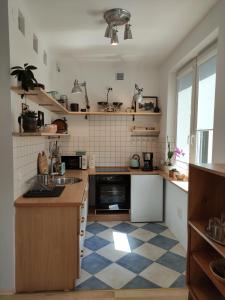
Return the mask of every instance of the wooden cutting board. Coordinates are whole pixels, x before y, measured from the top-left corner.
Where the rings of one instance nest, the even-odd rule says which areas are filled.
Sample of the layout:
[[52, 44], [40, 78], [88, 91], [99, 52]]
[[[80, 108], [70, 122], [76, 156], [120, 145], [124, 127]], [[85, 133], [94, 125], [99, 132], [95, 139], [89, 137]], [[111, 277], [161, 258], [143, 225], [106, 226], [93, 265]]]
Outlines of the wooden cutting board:
[[42, 152], [38, 154], [38, 168], [39, 174], [44, 174], [48, 173], [48, 160], [45, 152], [43, 150]]

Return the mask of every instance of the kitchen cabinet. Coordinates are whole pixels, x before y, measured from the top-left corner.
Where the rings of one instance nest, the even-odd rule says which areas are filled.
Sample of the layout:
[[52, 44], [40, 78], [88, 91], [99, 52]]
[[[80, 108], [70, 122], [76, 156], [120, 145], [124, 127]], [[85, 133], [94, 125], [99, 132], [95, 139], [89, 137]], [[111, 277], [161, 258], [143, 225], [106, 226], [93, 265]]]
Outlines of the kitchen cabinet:
[[163, 221], [163, 178], [159, 175], [131, 175], [131, 222], [159, 222]]
[[[26, 206], [16, 205], [16, 292], [29, 292], [59, 290], [69, 290], [74, 288], [75, 280], [79, 278], [82, 258], [83, 254], [83, 245], [87, 218], [88, 198], [88, 183], [86, 183], [83, 189], [82, 195], [79, 204], [73, 205], [69, 203], [61, 203], [52, 205], [51, 201], [58, 201], [50, 199], [48, 203], [44, 203], [37, 206], [30, 204]], [[71, 185], [65, 187], [72, 190], [76, 188]]]

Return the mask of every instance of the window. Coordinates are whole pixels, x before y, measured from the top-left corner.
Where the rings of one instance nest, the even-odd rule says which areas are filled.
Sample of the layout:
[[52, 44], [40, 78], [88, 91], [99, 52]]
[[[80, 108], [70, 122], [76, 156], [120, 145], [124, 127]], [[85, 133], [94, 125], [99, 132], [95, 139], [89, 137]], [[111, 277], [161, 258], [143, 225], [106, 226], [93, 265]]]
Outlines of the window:
[[193, 76], [192, 72], [189, 72], [189, 73], [181, 76], [177, 81], [177, 89], [178, 87], [177, 94], [177, 138], [176, 142], [178, 147], [184, 150], [185, 156], [180, 157], [179, 159], [181, 162], [185, 162], [188, 163], [189, 161], [189, 139], [191, 128], [191, 118], [192, 96], [192, 88]]
[[185, 156], [179, 158], [178, 162], [186, 164], [190, 162], [188, 161], [199, 163], [212, 163], [213, 139], [214, 109], [215, 101], [216, 73], [216, 50], [214, 46], [197, 57], [188, 65], [177, 74], [177, 122], [176, 143], [177, 147], [183, 149]]
[[216, 74], [216, 56], [214, 56], [198, 66], [198, 82], [197, 111], [197, 117], [196, 140], [196, 162], [201, 163], [212, 163], [212, 154], [213, 134], [214, 114], [215, 96]]

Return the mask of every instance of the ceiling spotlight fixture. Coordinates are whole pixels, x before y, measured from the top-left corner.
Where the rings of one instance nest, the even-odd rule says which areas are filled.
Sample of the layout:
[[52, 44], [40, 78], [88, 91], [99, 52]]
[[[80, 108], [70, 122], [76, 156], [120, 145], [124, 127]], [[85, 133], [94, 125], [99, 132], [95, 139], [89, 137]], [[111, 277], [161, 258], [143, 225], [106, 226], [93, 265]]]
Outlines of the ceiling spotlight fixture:
[[111, 9], [105, 12], [104, 14], [104, 18], [107, 24], [107, 27], [105, 33], [105, 37], [107, 38], [111, 38], [111, 45], [117, 45], [118, 43], [117, 26], [120, 26], [125, 25], [124, 35], [124, 39], [126, 40], [128, 39], [132, 39], [131, 25], [129, 23], [131, 16], [130, 12], [124, 9], [118, 8], [114, 8], [116, 9]]
[[131, 25], [127, 23], [125, 26], [124, 35], [124, 40], [131, 39], [132, 39], [132, 35], [131, 28], [130, 29]]
[[116, 28], [113, 28], [112, 32], [111, 45], [118, 45], [119, 43], [117, 32], [118, 32]]

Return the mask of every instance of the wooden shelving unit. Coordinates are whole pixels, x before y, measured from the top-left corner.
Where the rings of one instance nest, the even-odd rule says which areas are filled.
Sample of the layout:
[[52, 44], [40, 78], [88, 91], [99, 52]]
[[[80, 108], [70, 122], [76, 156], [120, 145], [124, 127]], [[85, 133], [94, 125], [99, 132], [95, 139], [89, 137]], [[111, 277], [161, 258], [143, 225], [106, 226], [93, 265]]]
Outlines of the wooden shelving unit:
[[124, 111], [116, 112], [98, 112], [94, 111], [84, 112], [77, 112], [69, 111], [56, 100], [52, 97], [45, 91], [39, 88], [36, 88], [27, 92], [22, 90], [18, 87], [11, 87], [11, 91], [12, 90], [19, 95], [25, 94], [28, 99], [36, 103], [52, 112], [59, 114], [69, 115], [74, 116], [91, 116], [89, 115], [100, 116], [102, 115], [107, 116], [154, 116], [158, 117], [161, 116], [161, 113], [147, 112], [122, 112]]
[[40, 132], [28, 133], [23, 133], [13, 132], [13, 136], [28, 137], [44, 136], [49, 137], [60, 137], [69, 136], [69, 134], [53, 133], [44, 133]]
[[189, 289], [189, 299], [200, 300], [220, 300], [225, 299], [225, 284], [218, 280], [211, 271], [209, 266], [210, 262], [218, 258], [225, 258], [225, 246], [219, 244], [210, 239], [205, 232], [205, 228], [208, 222], [209, 218], [216, 216], [219, 217], [221, 213], [225, 211], [224, 199], [225, 191], [225, 165], [190, 165], [189, 176], [189, 193], [188, 216], [188, 253], [187, 276], [187, 282]]

